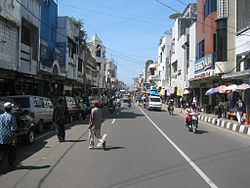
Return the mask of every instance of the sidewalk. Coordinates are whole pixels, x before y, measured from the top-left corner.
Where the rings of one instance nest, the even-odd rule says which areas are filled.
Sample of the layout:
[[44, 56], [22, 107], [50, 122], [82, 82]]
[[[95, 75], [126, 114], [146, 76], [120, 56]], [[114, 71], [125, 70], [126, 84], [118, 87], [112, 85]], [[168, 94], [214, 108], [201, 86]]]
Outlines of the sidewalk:
[[[222, 118], [218, 119], [218, 118], [216, 115], [212, 114], [208, 114], [200, 112], [199, 119], [199, 120], [210, 124], [213, 126], [215, 126], [223, 128], [231, 131], [236, 132], [241, 134], [250, 135], [250, 125], [241, 125], [236, 121], [231, 120]], [[175, 108], [175, 113], [182, 114], [184, 117], [185, 113], [185, 110], [181, 108]], [[163, 109], [167, 111], [167, 105], [165, 104], [163, 104]]]

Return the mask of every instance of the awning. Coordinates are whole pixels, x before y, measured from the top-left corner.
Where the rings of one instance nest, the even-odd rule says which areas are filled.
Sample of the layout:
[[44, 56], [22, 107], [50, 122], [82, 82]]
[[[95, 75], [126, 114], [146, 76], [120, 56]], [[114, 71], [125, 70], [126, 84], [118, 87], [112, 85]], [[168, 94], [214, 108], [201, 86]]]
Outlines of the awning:
[[231, 79], [240, 78], [244, 79], [245, 78], [250, 77], [250, 69], [242, 71], [239, 72], [236, 72], [225, 74], [222, 75], [222, 79]]

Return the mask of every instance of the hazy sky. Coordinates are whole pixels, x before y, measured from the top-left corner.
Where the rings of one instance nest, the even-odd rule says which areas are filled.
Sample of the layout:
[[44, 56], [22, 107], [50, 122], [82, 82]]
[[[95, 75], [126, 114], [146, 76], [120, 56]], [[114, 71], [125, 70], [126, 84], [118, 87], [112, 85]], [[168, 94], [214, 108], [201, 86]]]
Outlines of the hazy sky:
[[[132, 78], [136, 77], [142, 72], [145, 62], [150, 59], [156, 60], [158, 45], [160, 37], [162, 37], [165, 31], [169, 31], [174, 22], [168, 18], [176, 10], [182, 12], [188, 3], [197, 2], [193, 0], [58, 0], [58, 4], [59, 16], [72, 16], [83, 21], [88, 35], [88, 39], [89, 41], [96, 32], [107, 49], [106, 57], [108, 58], [113, 57], [117, 63], [118, 69], [118, 79], [123, 81], [129, 85], [133, 82]], [[159, 2], [165, 3], [165, 6]]]

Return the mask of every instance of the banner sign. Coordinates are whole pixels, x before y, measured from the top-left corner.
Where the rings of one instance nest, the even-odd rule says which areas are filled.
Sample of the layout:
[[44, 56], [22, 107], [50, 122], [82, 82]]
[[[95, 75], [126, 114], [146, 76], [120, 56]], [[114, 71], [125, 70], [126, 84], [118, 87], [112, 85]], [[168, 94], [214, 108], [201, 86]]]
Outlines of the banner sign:
[[194, 78], [201, 78], [211, 76], [214, 74], [214, 61], [213, 54], [210, 54], [198, 60], [194, 63]]

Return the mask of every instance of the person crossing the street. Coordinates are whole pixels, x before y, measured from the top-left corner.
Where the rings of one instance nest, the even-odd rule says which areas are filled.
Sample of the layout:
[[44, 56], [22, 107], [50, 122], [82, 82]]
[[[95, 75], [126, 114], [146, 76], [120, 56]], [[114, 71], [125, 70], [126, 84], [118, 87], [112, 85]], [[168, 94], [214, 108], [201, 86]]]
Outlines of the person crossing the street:
[[89, 149], [94, 149], [94, 137], [96, 137], [98, 141], [102, 144], [104, 149], [106, 148], [106, 141], [102, 139], [101, 133], [102, 117], [102, 110], [98, 107], [99, 105], [99, 101], [95, 100], [93, 102], [94, 107], [91, 111], [89, 123]]

